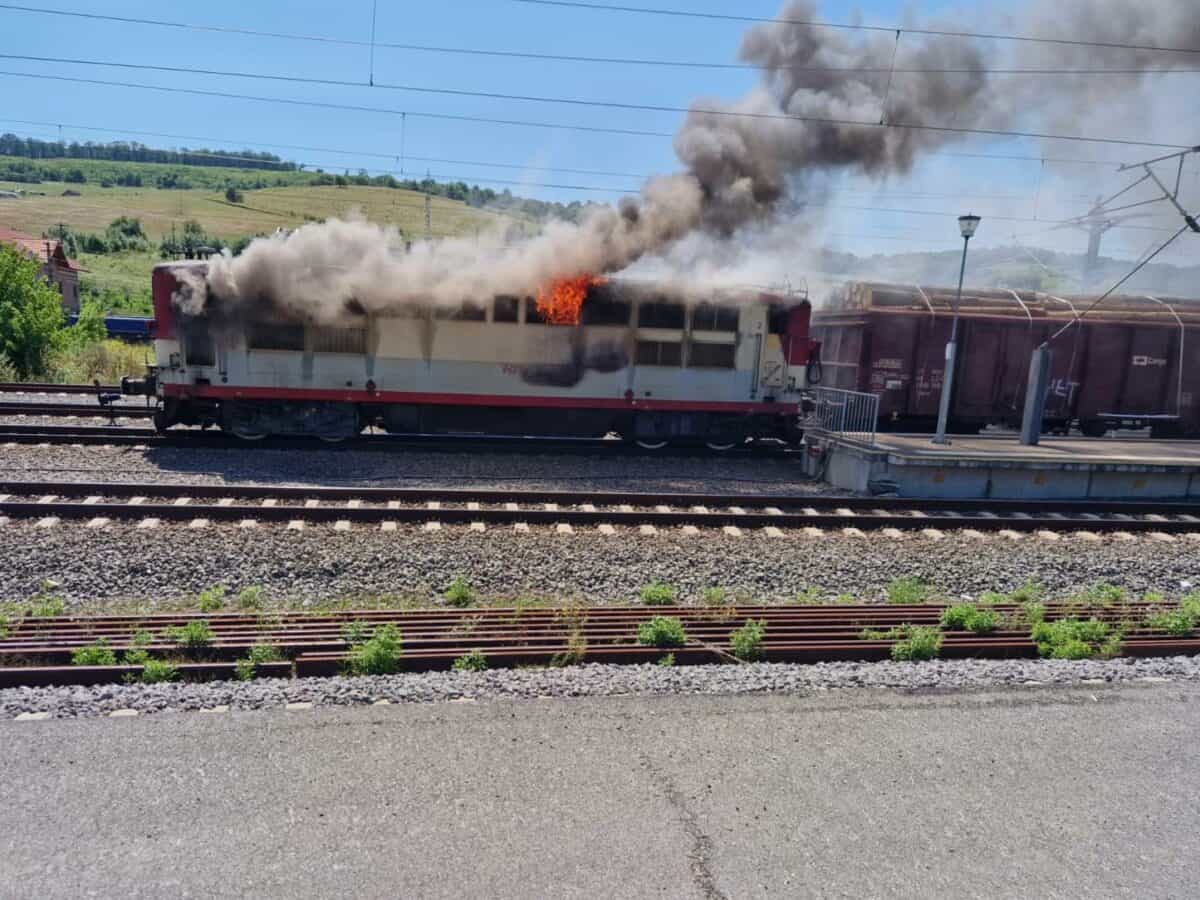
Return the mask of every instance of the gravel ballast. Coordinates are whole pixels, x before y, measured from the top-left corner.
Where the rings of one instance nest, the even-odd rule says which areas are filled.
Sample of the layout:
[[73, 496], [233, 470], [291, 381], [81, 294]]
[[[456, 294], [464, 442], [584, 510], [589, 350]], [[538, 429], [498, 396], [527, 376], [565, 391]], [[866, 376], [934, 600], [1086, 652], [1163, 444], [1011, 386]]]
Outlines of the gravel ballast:
[[1051, 543], [1030, 535], [1015, 542], [998, 536], [975, 540], [950, 531], [942, 541], [911, 534], [896, 541], [873, 533], [854, 538], [834, 532], [815, 539], [794, 531], [773, 539], [756, 530], [735, 538], [714, 530], [691, 536], [667, 530], [649, 536], [627, 527], [606, 538], [590, 528], [565, 536], [544, 525], [520, 534], [505, 526], [475, 533], [460, 525], [433, 532], [405, 525], [390, 533], [365, 525], [340, 533], [327, 523], [289, 532], [282, 524], [261, 524], [252, 530], [222, 524], [195, 531], [180, 523], [142, 529], [118, 522], [96, 530], [74, 521], [43, 529], [26, 520], [0, 525], [0, 602], [30, 598], [48, 578], [70, 606], [99, 606], [117, 601], [178, 602], [218, 583], [235, 592], [248, 585], [262, 586], [270, 603], [318, 603], [345, 598], [395, 597], [431, 605], [457, 576], [464, 576], [482, 597], [576, 599], [592, 603], [636, 601], [642, 585], [656, 579], [678, 586], [684, 601], [694, 601], [711, 585], [744, 592], [754, 602], [784, 602], [808, 587], [880, 600], [890, 580], [914, 575], [952, 596], [1011, 590], [1032, 580], [1056, 596], [1106, 580], [1137, 594], [1151, 589], [1173, 597], [1200, 583], [1200, 545], [1186, 538], [1163, 544], [1149, 539], [1084, 541], [1069, 537]]
[[156, 447], [21, 445], [0, 448], [0, 469], [12, 480], [80, 482], [144, 482], [216, 485], [259, 484], [379, 487], [430, 487], [688, 492], [732, 492], [802, 495], [833, 492], [827, 485], [803, 479], [797, 458], [761, 457], [602, 455], [507, 450], [494, 451], [466, 446], [460, 453], [409, 449], [365, 450], [295, 450]]
[[369, 704], [384, 700], [395, 703], [524, 698], [694, 694], [802, 694], [843, 688], [885, 688], [907, 690], [1085, 684], [1089, 682], [1200, 681], [1200, 661], [1192, 657], [1098, 661], [1020, 660], [948, 660], [919, 663], [861, 663], [717, 665], [687, 667], [588, 665], [558, 669], [497, 670], [483, 673], [440, 672], [352, 678], [346, 677], [295, 680], [275, 679], [241, 682], [180, 683], [48, 688], [17, 688], [0, 691], [0, 719], [11, 719], [22, 713], [49, 713], [51, 717], [101, 716], [119, 709], [150, 713], [211, 709], [222, 705], [235, 709], [271, 709], [294, 703], [329, 705]]

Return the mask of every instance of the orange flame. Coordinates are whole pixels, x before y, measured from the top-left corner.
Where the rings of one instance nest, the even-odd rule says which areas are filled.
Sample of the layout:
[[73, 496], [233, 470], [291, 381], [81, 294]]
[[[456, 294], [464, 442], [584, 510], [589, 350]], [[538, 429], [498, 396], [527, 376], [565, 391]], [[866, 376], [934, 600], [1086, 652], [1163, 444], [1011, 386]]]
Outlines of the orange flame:
[[606, 283], [604, 278], [586, 274], [575, 277], [556, 280], [546, 287], [539, 289], [536, 300], [536, 309], [549, 324], [574, 325], [579, 323], [581, 307], [587, 295], [588, 288]]

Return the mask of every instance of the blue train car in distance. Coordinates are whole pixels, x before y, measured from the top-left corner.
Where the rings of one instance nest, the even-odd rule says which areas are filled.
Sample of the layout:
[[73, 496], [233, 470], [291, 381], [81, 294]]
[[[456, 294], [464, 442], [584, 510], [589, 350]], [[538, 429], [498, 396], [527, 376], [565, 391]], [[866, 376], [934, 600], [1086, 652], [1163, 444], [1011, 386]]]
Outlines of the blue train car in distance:
[[[132, 342], [149, 342], [151, 338], [151, 327], [154, 319], [147, 317], [123, 316], [107, 316], [104, 321], [107, 334], [111, 338]], [[68, 318], [68, 324], [73, 325], [78, 318], [77, 314], [71, 314]]]

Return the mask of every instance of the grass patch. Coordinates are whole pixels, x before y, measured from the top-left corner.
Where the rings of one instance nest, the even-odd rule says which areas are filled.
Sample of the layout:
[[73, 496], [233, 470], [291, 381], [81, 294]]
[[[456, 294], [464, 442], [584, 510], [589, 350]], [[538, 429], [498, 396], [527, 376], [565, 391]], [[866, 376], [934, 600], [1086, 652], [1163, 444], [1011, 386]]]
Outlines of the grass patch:
[[235, 601], [238, 608], [244, 610], [258, 609], [262, 608], [265, 603], [265, 592], [261, 586], [254, 585], [242, 589], [238, 594]]
[[348, 663], [349, 673], [355, 675], [382, 675], [395, 673], [399, 669], [402, 652], [402, 638], [399, 628], [393, 624], [386, 624], [376, 628], [368, 639], [352, 646]]
[[252, 680], [257, 672], [257, 666], [261, 663], [277, 662], [281, 657], [279, 649], [273, 645], [267, 644], [256, 644], [250, 648], [246, 657], [237, 660], [235, 666], [235, 676], [238, 680], [247, 681]]
[[475, 649], [456, 658], [452, 665], [453, 671], [459, 671], [480, 672], [488, 669], [488, 663], [485, 655], [482, 651]]
[[656, 664], [663, 667], [674, 667], [676, 660], [674, 653], [667, 653], [658, 660]]
[[201, 612], [213, 612], [223, 608], [227, 591], [224, 586], [218, 585], [203, 590], [199, 595], [197, 602], [198, 607]]
[[676, 586], [656, 580], [641, 587], [640, 592], [640, 598], [643, 605], [654, 606], [675, 605], [678, 594]]
[[1094, 657], [1109, 658], [1119, 655], [1123, 635], [1119, 629], [1114, 629], [1106, 623], [1094, 618], [1084, 620], [1069, 617], [1050, 622], [1041, 621], [1031, 628], [1031, 638], [1036, 643], [1040, 656], [1057, 659], [1089, 659]]
[[637, 636], [639, 644], [661, 648], [683, 647], [686, 642], [686, 634], [681, 620], [675, 617], [655, 616], [639, 625]]
[[796, 592], [793, 598], [793, 602], [799, 605], [815, 605], [821, 603], [824, 595], [823, 591], [820, 587], [808, 586]]
[[904, 636], [892, 645], [891, 656], [894, 661], [923, 661], [935, 658], [939, 655], [943, 640], [943, 636], [939, 629], [931, 626], [903, 626]]
[[144, 665], [150, 657], [147, 648], [153, 639], [153, 635], [148, 631], [144, 630], [138, 630], [130, 637], [127, 648], [122, 657], [123, 663], [127, 665]]
[[940, 620], [940, 624], [943, 629], [948, 629], [968, 631], [977, 634], [986, 634], [995, 630], [1001, 622], [1001, 616], [993, 610], [981, 610], [975, 604], [967, 603], [961, 603], [948, 607], [943, 613]]
[[35, 618], [59, 617], [64, 615], [66, 610], [65, 601], [62, 596], [48, 592], [52, 589], [50, 582], [43, 582], [42, 590], [30, 600], [27, 610], [27, 616]]
[[729, 593], [726, 588], [718, 586], [712, 586], [704, 589], [701, 595], [701, 601], [704, 606], [723, 606]]
[[192, 620], [181, 626], [175, 626], [165, 629], [164, 634], [167, 638], [177, 644], [180, 649], [191, 654], [195, 654], [208, 649], [211, 645], [213, 638], [213, 633], [207, 620]]
[[73, 665], [82, 666], [114, 666], [118, 664], [116, 654], [109, 644], [108, 640], [103, 638], [90, 645], [76, 649], [72, 654], [71, 660]]
[[475, 601], [476, 597], [469, 583], [463, 576], [457, 576], [443, 594], [444, 598], [449, 605], [460, 608], [470, 607]]
[[898, 605], [915, 605], [924, 603], [929, 597], [931, 589], [922, 579], [912, 576], [895, 579], [889, 583], [886, 589], [887, 603]]
[[748, 662], [760, 659], [763, 654], [762, 646], [766, 631], [766, 622], [762, 620], [747, 620], [743, 626], [731, 632], [729, 638], [732, 654], [740, 660]]
[[144, 684], [152, 684], [176, 680], [179, 673], [176, 665], [168, 661], [150, 658], [145, 660], [142, 664], [143, 668], [140, 676], [137, 680]]

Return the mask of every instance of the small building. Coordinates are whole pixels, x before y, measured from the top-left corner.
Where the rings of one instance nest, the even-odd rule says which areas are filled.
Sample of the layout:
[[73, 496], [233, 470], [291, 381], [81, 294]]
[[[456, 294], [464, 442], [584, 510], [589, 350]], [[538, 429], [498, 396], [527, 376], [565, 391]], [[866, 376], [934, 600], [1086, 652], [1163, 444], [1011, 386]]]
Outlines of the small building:
[[0, 243], [13, 246], [40, 262], [42, 274], [59, 292], [62, 298], [62, 307], [65, 314], [79, 313], [80, 308], [80, 294], [79, 273], [85, 270], [75, 261], [68, 258], [58, 240], [36, 237], [0, 226]]

